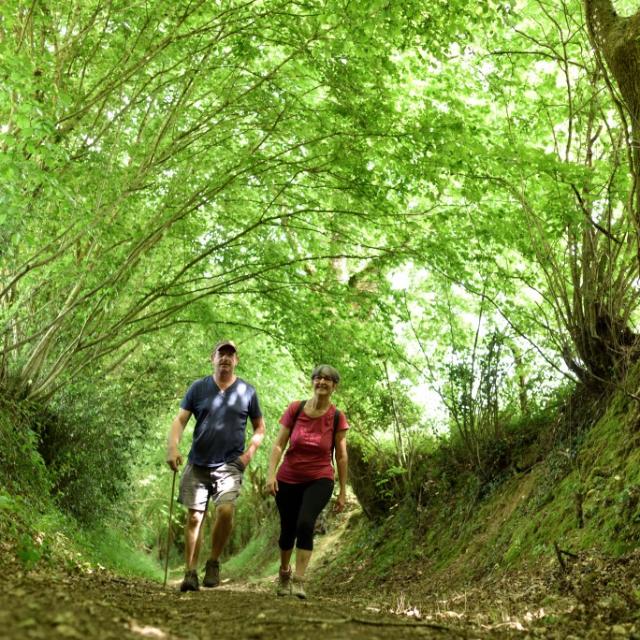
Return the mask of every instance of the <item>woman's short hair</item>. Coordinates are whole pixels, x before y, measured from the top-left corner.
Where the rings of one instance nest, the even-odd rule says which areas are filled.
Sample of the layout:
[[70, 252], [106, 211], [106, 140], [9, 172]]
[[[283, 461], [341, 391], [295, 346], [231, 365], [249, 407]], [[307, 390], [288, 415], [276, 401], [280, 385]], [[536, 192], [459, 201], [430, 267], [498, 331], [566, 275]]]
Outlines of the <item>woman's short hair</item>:
[[319, 376], [326, 376], [331, 378], [334, 382], [334, 383], [338, 384], [340, 380], [340, 375], [338, 371], [333, 367], [325, 364], [317, 365], [312, 372], [311, 377], [312, 380]]

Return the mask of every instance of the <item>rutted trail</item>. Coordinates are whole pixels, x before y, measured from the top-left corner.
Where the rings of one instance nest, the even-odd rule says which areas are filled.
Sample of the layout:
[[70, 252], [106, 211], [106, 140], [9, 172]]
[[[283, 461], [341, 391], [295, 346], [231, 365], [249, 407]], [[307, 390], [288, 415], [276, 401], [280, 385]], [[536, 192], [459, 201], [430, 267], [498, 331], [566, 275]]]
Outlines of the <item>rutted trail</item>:
[[238, 640], [244, 638], [260, 639], [333, 638], [473, 638], [485, 636], [426, 622], [408, 620], [367, 610], [366, 606], [345, 605], [337, 600], [313, 597], [306, 601], [289, 598], [277, 598], [272, 591], [244, 588], [240, 585], [229, 585], [193, 593], [180, 593], [174, 585], [163, 590], [161, 585], [145, 581], [124, 579], [102, 574], [70, 576], [53, 576], [45, 574], [15, 574], [8, 578], [0, 598], [0, 637], [12, 640], [34, 638], [93, 638], [106, 639], [141, 638]]
[[[90, 574], [78, 573], [25, 572], [16, 562], [0, 563], [4, 580], [0, 594], [0, 639], [14, 640], [49, 639], [116, 640], [150, 638], [165, 640], [316, 640], [353, 639], [394, 640], [407, 638], [485, 640], [493, 639], [598, 640], [609, 638], [636, 640], [640, 637], [637, 609], [627, 602], [622, 609], [616, 608], [615, 592], [629, 592], [631, 583], [625, 576], [628, 567], [635, 581], [638, 554], [633, 554], [624, 568], [620, 563], [577, 565], [565, 580], [575, 582], [575, 590], [596, 571], [605, 578], [589, 607], [566, 595], [561, 598], [534, 576], [527, 580], [513, 578], [490, 588], [488, 584], [465, 593], [464, 611], [448, 610], [454, 600], [420, 604], [422, 620], [390, 613], [389, 598], [380, 592], [359, 595], [345, 601], [338, 596], [326, 597], [310, 584], [309, 599], [279, 598], [274, 594], [274, 581], [258, 585], [229, 581], [217, 588], [185, 593], [178, 592], [179, 580], [164, 589], [161, 584], [138, 579], [117, 577], [104, 571]], [[541, 610], [540, 598], [545, 592], [546, 617], [541, 619], [525, 615], [531, 609]], [[496, 618], [496, 609], [513, 609], [510, 619], [489, 621], [489, 612]]]

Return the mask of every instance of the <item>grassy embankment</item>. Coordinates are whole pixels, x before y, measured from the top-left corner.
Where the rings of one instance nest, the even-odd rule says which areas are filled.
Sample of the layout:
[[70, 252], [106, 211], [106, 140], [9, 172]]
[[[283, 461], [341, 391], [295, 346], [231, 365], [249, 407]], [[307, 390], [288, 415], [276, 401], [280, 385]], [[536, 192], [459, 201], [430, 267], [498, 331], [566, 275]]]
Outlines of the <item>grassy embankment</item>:
[[[512, 455], [536, 461], [520, 473], [512, 467], [491, 485], [480, 499], [477, 491], [436, 494], [425, 508], [416, 510], [415, 503], [401, 501], [385, 520], [372, 525], [361, 513], [354, 514], [340, 543], [323, 559], [320, 584], [326, 592], [345, 590], [346, 584], [350, 593], [444, 593], [465, 589], [482, 581], [496, 581], [505, 576], [518, 573], [550, 573], [582, 554], [594, 554], [617, 558], [634, 551], [640, 538], [640, 403], [619, 387], [608, 395], [592, 396], [594, 411], [583, 405], [576, 419], [554, 445], [540, 451], [542, 439], [527, 445], [527, 451], [514, 451]], [[634, 392], [639, 387], [640, 367], [627, 377], [625, 388]], [[545, 426], [549, 432], [558, 428], [559, 419], [552, 417]], [[439, 493], [436, 483], [431, 491]]]

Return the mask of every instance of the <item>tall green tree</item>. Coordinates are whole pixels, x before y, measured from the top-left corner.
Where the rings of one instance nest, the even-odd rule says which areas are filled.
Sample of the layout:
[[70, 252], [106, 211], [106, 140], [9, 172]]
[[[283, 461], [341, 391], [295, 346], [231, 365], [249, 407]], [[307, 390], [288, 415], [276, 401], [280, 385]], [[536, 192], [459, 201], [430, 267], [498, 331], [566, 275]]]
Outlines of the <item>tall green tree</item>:
[[567, 374], [588, 383], [600, 384], [619, 379], [628, 363], [638, 355], [633, 318], [638, 306], [634, 286], [638, 273], [633, 217], [630, 208], [624, 123], [615, 118], [603, 75], [590, 50], [585, 25], [576, 2], [563, 2], [558, 6], [536, 1], [522, 5], [508, 18], [509, 26], [494, 37], [460, 48], [449, 66], [424, 79], [432, 94], [439, 95], [439, 119], [448, 123], [436, 147], [435, 157], [442, 160], [442, 179], [431, 187], [438, 196], [422, 196], [423, 204], [432, 206], [433, 243], [442, 255], [429, 262], [432, 268], [489, 300], [519, 334], [553, 348]]
[[630, 4], [633, 8], [629, 16], [620, 15], [611, 0], [584, 0], [583, 5], [590, 37], [601, 69], [605, 74], [610, 73], [614, 80], [608, 80], [608, 85], [620, 116], [625, 136], [624, 141], [629, 155], [628, 164], [632, 179], [628, 205], [630, 216], [634, 223], [638, 248], [638, 257], [640, 261], [640, 78], [638, 72], [640, 61], [640, 8], [637, 3]]
[[[65, 376], [82, 375], [104, 357], [126, 358], [145, 336], [171, 326], [188, 305], [209, 297], [273, 289], [277, 271], [290, 267], [302, 269], [316, 259], [348, 257], [366, 261], [398, 244], [388, 230], [398, 228], [385, 197], [392, 184], [371, 185], [366, 168], [371, 150], [388, 152], [393, 108], [394, 65], [390, 54], [407, 39], [407, 25], [436, 35], [446, 8], [440, 5], [422, 13], [417, 2], [393, 8], [383, 2], [356, 6], [339, 2], [226, 2], [222, 4], [153, 2], [142, 9], [129, 3], [80, 0], [63, 5], [10, 1], [2, 9], [0, 54], [11, 91], [2, 97], [2, 174], [10, 183], [3, 200], [3, 285], [0, 291], [2, 342], [0, 378], [16, 397], [48, 398], [59, 389]], [[387, 216], [379, 231], [376, 216]]]

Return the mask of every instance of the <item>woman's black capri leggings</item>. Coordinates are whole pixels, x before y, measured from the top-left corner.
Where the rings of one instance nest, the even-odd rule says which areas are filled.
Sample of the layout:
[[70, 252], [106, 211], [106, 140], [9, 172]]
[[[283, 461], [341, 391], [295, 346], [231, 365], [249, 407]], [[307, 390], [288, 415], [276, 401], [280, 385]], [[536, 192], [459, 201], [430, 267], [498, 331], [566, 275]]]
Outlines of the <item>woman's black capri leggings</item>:
[[278, 481], [278, 490], [275, 497], [280, 516], [281, 530], [279, 541], [279, 548], [285, 551], [293, 549], [295, 541], [298, 549], [313, 550], [313, 536], [316, 519], [331, 497], [333, 491], [334, 481], [326, 477], [308, 482], [292, 484]]

